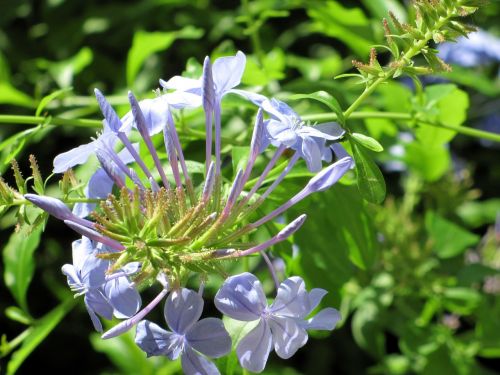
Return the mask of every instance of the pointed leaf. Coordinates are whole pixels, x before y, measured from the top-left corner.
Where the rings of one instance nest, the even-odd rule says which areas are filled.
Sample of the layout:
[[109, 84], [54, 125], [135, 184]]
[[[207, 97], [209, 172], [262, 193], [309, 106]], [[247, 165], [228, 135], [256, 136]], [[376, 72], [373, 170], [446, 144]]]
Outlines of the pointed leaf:
[[354, 142], [351, 142], [354, 157], [356, 165], [357, 179], [358, 188], [363, 198], [372, 203], [380, 204], [384, 200], [386, 193], [386, 187], [384, 178], [379, 168], [372, 159], [369, 154]]

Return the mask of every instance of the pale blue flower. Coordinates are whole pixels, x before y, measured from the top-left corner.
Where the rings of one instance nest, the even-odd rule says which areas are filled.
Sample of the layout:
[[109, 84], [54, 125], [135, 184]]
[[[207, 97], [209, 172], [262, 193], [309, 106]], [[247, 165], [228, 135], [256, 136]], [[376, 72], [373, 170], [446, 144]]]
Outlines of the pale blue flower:
[[295, 352], [307, 342], [308, 336], [306, 331], [301, 322], [310, 311], [309, 304], [309, 297], [303, 281], [300, 277], [292, 277], [287, 279], [280, 284], [275, 301], [270, 305], [268, 305], [261, 283], [253, 274], [245, 273], [229, 277], [224, 283], [215, 296], [215, 305], [222, 313], [233, 319], [243, 321], [258, 321], [257, 326], [250, 331], [239, 343], [236, 350], [241, 366], [253, 372], [261, 372], [265, 367], [270, 352], [273, 346], [278, 356], [284, 359], [290, 358]]
[[322, 165], [321, 160], [331, 158], [331, 152], [326, 145], [326, 141], [332, 141], [340, 139], [345, 133], [338, 123], [332, 122], [320, 124], [313, 127], [305, 124], [297, 113], [292, 110], [288, 105], [283, 102], [276, 99], [273, 99], [262, 102], [261, 107], [273, 117], [267, 123], [267, 130], [272, 144], [277, 147], [283, 146], [295, 150], [305, 161], [309, 170], [313, 172], [319, 171]]
[[[243, 90], [235, 89], [240, 83], [245, 69], [246, 61], [246, 57], [243, 52], [238, 51], [235, 56], [228, 56], [217, 58], [211, 66], [211, 70], [212, 78], [208, 81], [213, 82], [214, 86], [215, 101], [219, 103], [223, 96], [229, 93], [234, 93], [244, 97], [258, 105], [267, 99], [264, 96], [251, 92]], [[202, 95], [203, 77], [199, 79], [195, 79], [179, 76], [175, 76], [167, 81], [160, 80], [160, 85], [165, 89], [171, 89], [200, 97], [199, 102], [193, 100], [191, 103], [192, 106], [198, 106], [202, 105], [201, 99]]]
[[104, 131], [95, 139], [92, 142], [82, 145], [60, 154], [55, 157], [53, 163], [53, 173], [63, 173], [67, 170], [77, 165], [80, 165], [85, 163], [91, 155], [95, 154], [96, 144], [101, 141], [104, 140], [113, 144], [117, 141], [111, 129], [107, 125], [106, 121], [103, 121]]
[[110, 320], [114, 315], [118, 318], [127, 318], [135, 314], [140, 307], [141, 303], [140, 295], [130, 282], [127, 276], [136, 272], [139, 268], [139, 264], [133, 263], [112, 275], [105, 275], [110, 262], [96, 257], [100, 249], [94, 246], [91, 240], [85, 237], [81, 239], [72, 243], [73, 264], [66, 264], [62, 267], [62, 271], [67, 277], [70, 288], [79, 295], [84, 294], [84, 302], [96, 330], [102, 332], [102, 325], [99, 319], [98, 315]]
[[[93, 199], [106, 199], [107, 197], [112, 191], [115, 182], [103, 168], [98, 168], [90, 178], [88, 183], [84, 191], [86, 198]], [[74, 205], [72, 213], [81, 218], [88, 216], [96, 207], [96, 203], [79, 202]], [[125, 148], [116, 155], [126, 165], [131, 163], [135, 160], [128, 150]], [[115, 168], [116, 173], [123, 179], [125, 174]], [[138, 151], [139, 147], [138, 143], [132, 145]]]
[[231, 339], [220, 319], [210, 318], [199, 320], [203, 309], [203, 300], [200, 295], [188, 289], [183, 288], [174, 291], [169, 295], [165, 304], [164, 314], [167, 324], [171, 331], [165, 330], [156, 324], [146, 320], [141, 321], [138, 325], [135, 340], [138, 346], [150, 356], [164, 355], [173, 361], [180, 356], [183, 370], [186, 375], [202, 374], [213, 375], [220, 374], [216, 366], [204, 356], [218, 358], [227, 354], [231, 349]]

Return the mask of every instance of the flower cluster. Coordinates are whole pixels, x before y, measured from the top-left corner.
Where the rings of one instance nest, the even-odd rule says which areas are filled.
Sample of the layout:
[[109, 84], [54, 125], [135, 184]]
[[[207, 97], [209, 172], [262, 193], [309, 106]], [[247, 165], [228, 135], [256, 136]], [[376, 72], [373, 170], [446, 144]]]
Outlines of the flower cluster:
[[[302, 226], [306, 216], [301, 215], [268, 240], [261, 243], [248, 242], [249, 235], [259, 227], [281, 215], [289, 208], [309, 195], [330, 188], [353, 166], [353, 161], [338, 143], [345, 131], [335, 122], [309, 126], [285, 103], [248, 91], [238, 89], [245, 66], [245, 55], [239, 51], [235, 56], [218, 58], [213, 64], [206, 57], [200, 79], [192, 79], [176, 76], [167, 81], [159, 80], [163, 89], [155, 99], [139, 101], [129, 92], [131, 111], [120, 118], [99, 90], [94, 90], [104, 118], [102, 133], [92, 142], [57, 156], [54, 161], [54, 172], [63, 172], [96, 154], [101, 166], [89, 180], [85, 191], [88, 201], [75, 204], [72, 211], [61, 201], [54, 198], [26, 193], [25, 198], [59, 219], [84, 237], [73, 244], [73, 264], [62, 267], [70, 288], [84, 297], [86, 306], [96, 330], [102, 331], [101, 319], [124, 319], [102, 335], [106, 340], [136, 327], [136, 344], [149, 355], [163, 355], [171, 359], [180, 358], [186, 374], [218, 374], [218, 369], [207, 357], [216, 358], [226, 355], [231, 349], [231, 338], [219, 318], [200, 319], [203, 308], [203, 284], [197, 293], [185, 287], [187, 278], [194, 273], [200, 274], [202, 282], [212, 274], [227, 275], [224, 267], [228, 261], [259, 253], [269, 265], [277, 288], [276, 300], [268, 306], [262, 286], [254, 275], [247, 273], [228, 277], [215, 297], [216, 307], [229, 318], [258, 324], [235, 347], [242, 367], [257, 372], [263, 371], [272, 346], [279, 357], [288, 358], [307, 342], [309, 329], [332, 330], [340, 316], [334, 308], [328, 308], [311, 317], [311, 313], [319, 304], [326, 291], [319, 289], [307, 291], [301, 277], [291, 277], [279, 283], [265, 250], [290, 236]], [[227, 94], [236, 94], [253, 103], [257, 110], [248, 157], [244, 169], [235, 171], [233, 181], [225, 179], [221, 151], [221, 102]], [[175, 125], [173, 111], [178, 109], [203, 107], [206, 125], [206, 158], [203, 183], [194, 185]], [[301, 191], [271, 212], [256, 219], [257, 210], [301, 158], [314, 176]], [[164, 313], [169, 331], [143, 318], [165, 298]], [[250, 180], [257, 158], [272, 146], [276, 147], [268, 163], [255, 180]], [[160, 293], [141, 310], [140, 290], [160, 284]], [[167, 169], [156, 147], [161, 132], [168, 161]], [[138, 137], [148, 152], [140, 152], [140, 144], [132, 142]], [[335, 158], [335, 162], [322, 169], [323, 162], [331, 162]], [[276, 176], [272, 184], [266, 185], [272, 176]]]

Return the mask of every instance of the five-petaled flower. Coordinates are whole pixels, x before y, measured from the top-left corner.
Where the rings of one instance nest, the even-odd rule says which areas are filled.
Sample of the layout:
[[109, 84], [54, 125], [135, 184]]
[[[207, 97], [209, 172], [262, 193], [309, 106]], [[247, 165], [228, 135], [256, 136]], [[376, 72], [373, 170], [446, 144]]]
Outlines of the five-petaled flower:
[[96, 330], [102, 333], [102, 325], [97, 314], [109, 320], [114, 316], [121, 319], [128, 318], [136, 313], [140, 307], [141, 303], [140, 295], [128, 280], [128, 276], [136, 272], [140, 266], [136, 263], [131, 263], [113, 275], [105, 275], [110, 263], [95, 256], [100, 251], [86, 236], [73, 242], [73, 264], [67, 264], [62, 267], [62, 272], [67, 276], [69, 287], [79, 295], [83, 293], [86, 307]]
[[253, 372], [261, 372], [265, 367], [269, 355], [273, 347], [279, 357], [286, 359], [294, 355], [296, 351], [306, 343], [308, 339], [307, 329], [333, 329], [340, 316], [334, 308], [323, 309], [317, 316], [307, 320], [305, 319], [318, 304], [326, 292], [320, 289], [313, 289], [309, 294], [306, 289], [304, 281], [299, 277], [291, 277], [283, 281], [279, 286], [276, 298], [272, 304], [268, 305], [261, 283], [253, 274], [244, 273], [227, 279], [216, 295], [215, 300], [216, 307], [224, 314], [233, 319], [247, 322], [258, 321], [257, 325], [238, 343], [236, 350], [241, 366]]
[[146, 320], [141, 321], [138, 325], [135, 340], [139, 347], [147, 353], [148, 357], [163, 355], [174, 361], [180, 356], [183, 370], [187, 375], [201, 374], [214, 375], [219, 373], [217, 367], [203, 355], [217, 359], [227, 354], [231, 349], [231, 339], [220, 319], [210, 318], [199, 320], [203, 309], [203, 299], [192, 290], [182, 288], [172, 292], [167, 298], [164, 309], [165, 319], [171, 331], [164, 330], [156, 324]]

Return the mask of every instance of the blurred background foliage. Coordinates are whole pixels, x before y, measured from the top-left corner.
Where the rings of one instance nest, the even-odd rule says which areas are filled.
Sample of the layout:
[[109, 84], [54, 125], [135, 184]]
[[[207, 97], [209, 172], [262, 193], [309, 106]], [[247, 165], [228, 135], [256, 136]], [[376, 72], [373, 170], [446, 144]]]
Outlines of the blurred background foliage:
[[[274, 262], [288, 274], [302, 275], [309, 285], [330, 290], [325, 303], [340, 308], [344, 321], [331, 335], [315, 337], [288, 362], [273, 356], [265, 374], [414, 374], [493, 374], [500, 365], [500, 249], [499, 144], [460, 135], [453, 131], [422, 126], [408, 120], [375, 117], [350, 121], [350, 125], [380, 141], [385, 151], [367, 155], [379, 164], [386, 180], [387, 197], [379, 206], [362, 199], [352, 175], [330, 190], [307, 199], [291, 213], [308, 213], [308, 220], [291, 243], [273, 248]], [[408, 19], [405, 2], [394, 0], [329, 1], [273, 0], [214, 1], [202, 0], [149, 0], [137, 1], [3, 0], [0, 15], [0, 115], [44, 116], [34, 122], [0, 124], [0, 173], [11, 182], [10, 162], [14, 157], [29, 176], [28, 154], [35, 154], [44, 176], [50, 175], [55, 155], [87, 141], [99, 128], [72, 119], [101, 119], [91, 90], [98, 86], [123, 115], [127, 110], [125, 91], [132, 88], [141, 98], [153, 97], [152, 89], [158, 87], [158, 79], [182, 74], [198, 77], [204, 56], [216, 57], [244, 50], [248, 59], [243, 83], [288, 102], [305, 118], [327, 111], [320, 103], [289, 99], [292, 95], [327, 90], [345, 109], [359, 94], [362, 88], [351, 79], [333, 80], [336, 75], [352, 72], [351, 59], [366, 61], [371, 46], [385, 41], [381, 21], [390, 9], [402, 20]], [[41, 230], [13, 232], [17, 217], [8, 210], [0, 219], [2, 234], [2, 281], [0, 285], [0, 353], [1, 373], [32, 373], [42, 368], [53, 373], [98, 374], [172, 374], [180, 371], [179, 363], [156, 358], [149, 359], [134, 345], [132, 335], [104, 342], [92, 330], [83, 304], [75, 302], [59, 269], [71, 259], [70, 250], [75, 234], [57, 220], [50, 220], [42, 237]], [[422, 113], [445, 124], [500, 132], [500, 94], [499, 58], [464, 67], [457, 61], [452, 72], [425, 77], [423, 91], [416, 91], [410, 80], [403, 79], [383, 85], [363, 104], [362, 111]], [[253, 112], [235, 97], [224, 102], [225, 152], [238, 162], [238, 146], [249, 143]], [[179, 114], [182, 139], [190, 159], [200, 161], [203, 156], [203, 116], [196, 111]], [[467, 21], [500, 37], [500, 2], [491, 0]], [[268, 205], [277, 205], [292, 195], [308, 178], [300, 168], [279, 186]], [[240, 373], [232, 358], [219, 363], [222, 373]], [[77, 177], [85, 181], [97, 164], [78, 168]], [[51, 179], [47, 189], [56, 191], [56, 178]], [[265, 273], [264, 267], [256, 263], [257, 272]], [[379, 61], [389, 58], [380, 50]], [[68, 119], [57, 124], [51, 118]]]

